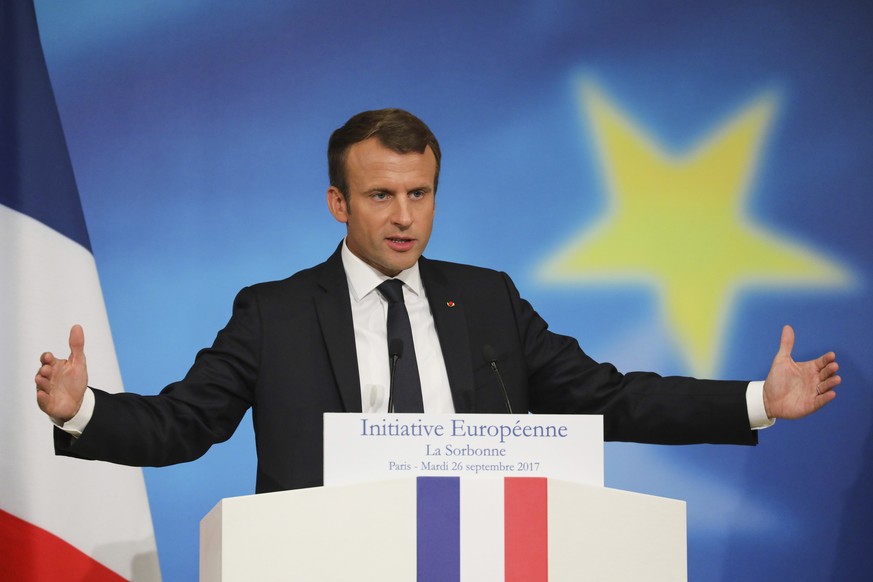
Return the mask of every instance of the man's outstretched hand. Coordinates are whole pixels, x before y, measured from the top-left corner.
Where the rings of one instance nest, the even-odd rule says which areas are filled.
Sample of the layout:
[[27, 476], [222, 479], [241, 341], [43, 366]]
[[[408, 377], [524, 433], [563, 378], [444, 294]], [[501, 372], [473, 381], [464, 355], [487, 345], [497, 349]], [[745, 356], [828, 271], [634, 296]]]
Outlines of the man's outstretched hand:
[[791, 356], [795, 338], [794, 329], [786, 324], [782, 331], [780, 347], [774, 359], [764, 386], [764, 406], [769, 418], [797, 419], [813, 413], [835, 398], [837, 394], [832, 390], [842, 381], [837, 374], [839, 368], [834, 352], [829, 352], [814, 360], [796, 363]]
[[82, 403], [88, 380], [84, 344], [84, 333], [81, 326], [73, 325], [69, 338], [70, 356], [66, 359], [59, 359], [49, 352], [43, 353], [40, 358], [41, 365], [35, 378], [37, 390], [37, 402], [41, 410], [57, 422], [65, 422], [71, 419], [78, 411]]

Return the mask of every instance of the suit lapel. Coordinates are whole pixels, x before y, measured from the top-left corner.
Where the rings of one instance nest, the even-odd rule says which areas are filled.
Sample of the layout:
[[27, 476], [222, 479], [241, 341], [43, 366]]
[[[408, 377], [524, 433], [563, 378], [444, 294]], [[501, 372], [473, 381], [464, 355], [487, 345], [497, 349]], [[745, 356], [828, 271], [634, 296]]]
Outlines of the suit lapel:
[[430, 261], [422, 257], [419, 261], [420, 272], [441, 346], [456, 412], [461, 413], [473, 412], [475, 408], [473, 397], [474, 392], [472, 363], [463, 298], [457, 290], [446, 278], [443, 272]]
[[319, 285], [323, 293], [315, 297], [316, 310], [327, 348], [327, 353], [346, 412], [362, 412], [362, 407], [360, 382], [348, 285], [341, 257], [341, 245], [324, 264], [324, 268], [319, 279]]

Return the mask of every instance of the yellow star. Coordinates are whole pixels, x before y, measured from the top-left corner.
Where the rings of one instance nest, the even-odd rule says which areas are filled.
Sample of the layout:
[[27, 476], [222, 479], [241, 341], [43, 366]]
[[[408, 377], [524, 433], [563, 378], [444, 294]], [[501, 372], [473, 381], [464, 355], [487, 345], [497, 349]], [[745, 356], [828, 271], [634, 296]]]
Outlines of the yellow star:
[[673, 330], [692, 374], [711, 377], [717, 372], [724, 331], [738, 293], [744, 288], [833, 287], [846, 285], [850, 278], [844, 269], [814, 251], [757, 225], [746, 212], [745, 203], [759, 159], [762, 143], [776, 108], [776, 98], [769, 94], [759, 98], [684, 155], [669, 154], [629, 120], [592, 84], [582, 83], [579, 102], [592, 127], [609, 196], [609, 208], [597, 223], [587, 228], [544, 263], [540, 274], [547, 282], [585, 284], [645, 284], [656, 290], [667, 325]]

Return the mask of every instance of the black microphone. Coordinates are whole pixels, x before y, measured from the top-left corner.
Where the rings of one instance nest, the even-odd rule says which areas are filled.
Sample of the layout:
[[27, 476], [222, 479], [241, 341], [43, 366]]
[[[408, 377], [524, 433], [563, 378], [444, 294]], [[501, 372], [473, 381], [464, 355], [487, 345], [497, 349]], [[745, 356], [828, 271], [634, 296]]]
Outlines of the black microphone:
[[388, 408], [388, 413], [394, 413], [394, 380], [397, 360], [403, 355], [403, 341], [398, 338], [393, 338], [389, 343], [390, 373], [389, 395]]
[[489, 364], [492, 370], [496, 373], [504, 399], [507, 412], [512, 415], [512, 409], [504, 383], [497, 364], [497, 357], [495, 352], [491, 345], [485, 344], [483, 347], [483, 355], [485, 359]]

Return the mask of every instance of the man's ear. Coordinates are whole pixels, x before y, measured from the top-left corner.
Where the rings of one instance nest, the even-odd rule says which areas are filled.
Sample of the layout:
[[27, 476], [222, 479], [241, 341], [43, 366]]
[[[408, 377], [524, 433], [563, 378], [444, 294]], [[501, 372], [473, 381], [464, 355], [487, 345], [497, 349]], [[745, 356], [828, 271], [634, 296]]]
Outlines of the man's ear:
[[339, 222], [344, 223], [348, 223], [348, 215], [350, 214], [347, 202], [344, 195], [335, 186], [330, 186], [327, 192], [327, 202], [329, 210], [335, 219]]

